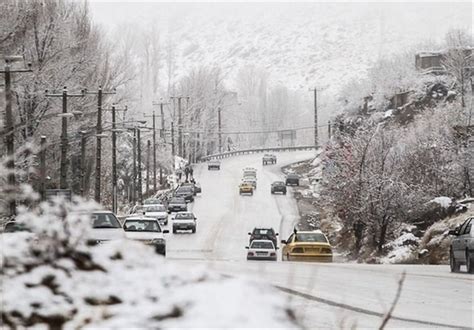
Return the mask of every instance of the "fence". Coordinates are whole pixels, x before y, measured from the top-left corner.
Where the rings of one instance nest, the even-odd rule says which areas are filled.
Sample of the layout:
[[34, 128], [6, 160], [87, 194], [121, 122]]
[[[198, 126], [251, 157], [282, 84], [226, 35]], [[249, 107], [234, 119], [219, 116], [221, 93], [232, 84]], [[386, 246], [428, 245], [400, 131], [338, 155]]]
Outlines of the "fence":
[[312, 150], [316, 148], [313, 144], [309, 146], [299, 146], [277, 147], [263, 148], [249, 149], [239, 150], [220, 153], [209, 155], [201, 158], [200, 161], [203, 162], [215, 159], [221, 159], [239, 155], [268, 152], [284, 152], [291, 151]]

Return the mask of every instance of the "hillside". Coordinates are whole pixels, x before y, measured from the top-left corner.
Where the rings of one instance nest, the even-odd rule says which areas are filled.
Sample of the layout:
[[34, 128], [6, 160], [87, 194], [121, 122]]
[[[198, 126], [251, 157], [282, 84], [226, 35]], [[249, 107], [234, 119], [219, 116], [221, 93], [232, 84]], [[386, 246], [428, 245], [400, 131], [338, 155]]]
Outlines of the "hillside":
[[293, 89], [307, 91], [308, 87], [318, 86], [330, 95], [338, 91], [340, 86], [353, 78], [364, 76], [369, 66], [379, 57], [405, 51], [422, 40], [440, 41], [455, 21], [457, 26], [471, 26], [471, 7], [469, 3], [446, 4], [440, 3], [431, 4], [421, 3], [414, 4], [334, 3], [302, 3], [297, 6], [287, 3], [259, 3], [167, 4], [151, 3], [141, 6], [139, 11], [130, 3], [112, 4], [91, 2], [91, 10], [97, 22], [112, 26], [122, 15], [132, 20], [139, 17], [145, 26], [155, 25], [159, 29], [163, 52], [163, 74], [167, 73], [165, 57], [167, 45], [171, 41], [175, 46], [177, 77], [198, 65], [217, 65], [223, 70], [227, 83], [232, 87], [237, 70], [243, 66], [250, 65], [266, 68], [269, 74], [269, 85], [282, 84]]

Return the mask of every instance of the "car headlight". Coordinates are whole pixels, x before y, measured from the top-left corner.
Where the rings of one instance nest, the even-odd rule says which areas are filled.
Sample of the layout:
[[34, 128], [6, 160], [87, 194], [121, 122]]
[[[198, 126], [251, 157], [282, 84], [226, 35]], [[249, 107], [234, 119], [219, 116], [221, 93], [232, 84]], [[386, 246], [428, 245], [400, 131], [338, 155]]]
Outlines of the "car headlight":
[[294, 248], [292, 249], [292, 253], [304, 253], [304, 252], [303, 248], [299, 247]]
[[331, 254], [332, 252], [333, 251], [329, 248], [322, 248], [321, 252], [327, 254]]

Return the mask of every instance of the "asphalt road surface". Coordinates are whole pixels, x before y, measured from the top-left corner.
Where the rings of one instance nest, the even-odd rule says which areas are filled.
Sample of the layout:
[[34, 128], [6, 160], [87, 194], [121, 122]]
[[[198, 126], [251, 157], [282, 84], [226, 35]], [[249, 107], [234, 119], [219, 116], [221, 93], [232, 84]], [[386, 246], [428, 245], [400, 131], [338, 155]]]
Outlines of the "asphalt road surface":
[[[414, 265], [370, 265], [351, 263], [337, 263], [329, 264], [294, 262], [282, 262], [280, 256], [278, 262], [246, 261], [245, 247], [248, 243], [248, 232], [257, 226], [270, 226], [278, 230], [281, 239], [287, 239], [299, 215], [291, 187], [286, 195], [270, 195], [270, 184], [277, 179], [284, 180], [280, 168], [287, 164], [312, 158], [313, 151], [281, 153], [277, 154], [278, 164], [262, 166], [261, 162], [262, 154], [246, 155], [222, 160], [221, 171], [208, 171], [206, 164], [198, 165], [194, 172], [203, 192], [190, 207], [198, 218], [197, 234], [170, 234], [167, 254], [171, 262], [185, 263], [191, 267], [204, 265], [228, 276], [244, 276], [274, 285], [288, 296], [304, 326], [308, 328], [348, 328], [352, 326], [359, 328], [374, 328], [381, 324], [383, 316], [389, 309], [396, 294], [401, 273], [407, 272], [399, 300], [387, 328], [473, 328], [474, 276], [467, 274], [451, 274], [448, 266]], [[257, 189], [253, 196], [240, 196], [238, 190], [243, 168], [249, 166], [257, 168]]]

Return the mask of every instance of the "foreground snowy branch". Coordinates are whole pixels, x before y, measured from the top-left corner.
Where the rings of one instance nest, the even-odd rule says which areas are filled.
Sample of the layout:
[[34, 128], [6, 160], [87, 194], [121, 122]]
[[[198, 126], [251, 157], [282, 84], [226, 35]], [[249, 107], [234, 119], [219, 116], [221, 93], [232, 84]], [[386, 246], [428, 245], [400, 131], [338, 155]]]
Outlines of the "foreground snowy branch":
[[44, 204], [35, 213], [25, 212], [18, 217], [18, 221], [25, 222], [33, 229], [32, 233], [2, 233], [2, 276], [3, 280], [2, 305], [2, 318], [7, 328], [27, 327], [45, 325], [51, 328], [114, 328], [132, 327], [136, 328], [235, 327], [298, 327], [285, 298], [269, 286], [237, 278], [229, 278], [207, 271], [204, 267], [192, 269], [182, 267], [155, 254], [151, 247], [132, 241], [119, 241], [92, 247], [87, 246], [85, 238], [89, 229], [88, 213], [95, 205], [80, 203], [70, 205], [57, 203], [51, 206]]

